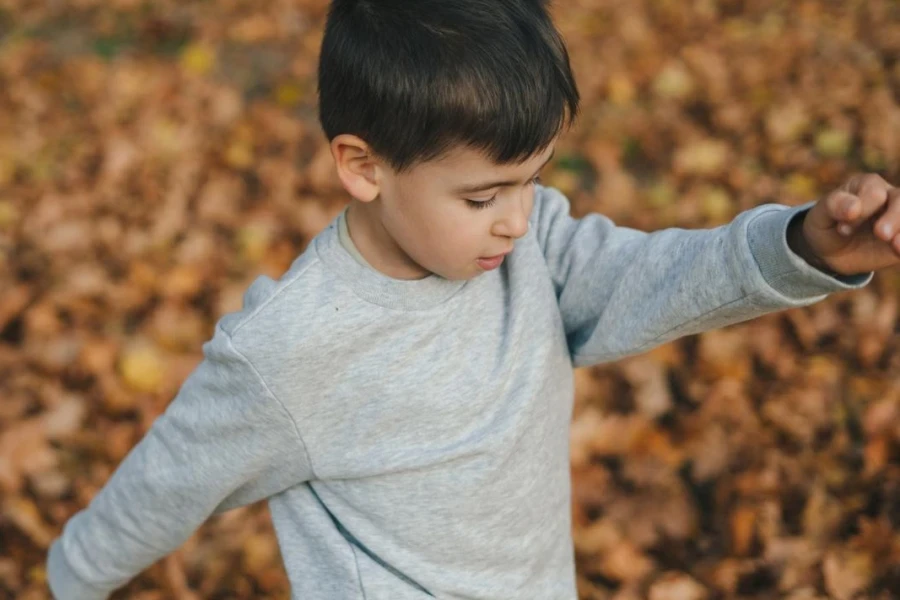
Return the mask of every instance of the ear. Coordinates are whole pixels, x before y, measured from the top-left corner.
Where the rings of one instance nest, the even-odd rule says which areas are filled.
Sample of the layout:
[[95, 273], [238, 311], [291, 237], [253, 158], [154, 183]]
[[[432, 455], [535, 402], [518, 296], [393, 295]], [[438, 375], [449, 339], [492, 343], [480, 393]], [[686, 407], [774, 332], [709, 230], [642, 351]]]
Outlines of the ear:
[[349, 134], [342, 134], [335, 137], [330, 144], [331, 152], [336, 165], [338, 176], [347, 192], [354, 198], [364, 202], [369, 202], [378, 197], [380, 190], [378, 172], [380, 166], [374, 154], [366, 142], [357, 136]]

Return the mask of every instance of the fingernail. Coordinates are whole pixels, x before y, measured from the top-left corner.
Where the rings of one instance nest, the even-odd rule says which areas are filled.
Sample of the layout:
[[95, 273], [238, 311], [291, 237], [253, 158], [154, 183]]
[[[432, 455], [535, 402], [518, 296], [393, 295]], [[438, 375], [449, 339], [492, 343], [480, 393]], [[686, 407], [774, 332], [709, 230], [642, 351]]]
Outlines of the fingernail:
[[889, 224], [886, 224], [882, 225], [881, 230], [884, 236], [889, 239], [892, 236], [893, 232], [892, 226]]
[[848, 199], [844, 204], [844, 213], [848, 215], [850, 214], [854, 207], [856, 203], [854, 199]]
[[847, 224], [840, 224], [838, 227], [838, 231], [841, 235], [848, 236], [851, 234], [853, 230], [851, 226]]

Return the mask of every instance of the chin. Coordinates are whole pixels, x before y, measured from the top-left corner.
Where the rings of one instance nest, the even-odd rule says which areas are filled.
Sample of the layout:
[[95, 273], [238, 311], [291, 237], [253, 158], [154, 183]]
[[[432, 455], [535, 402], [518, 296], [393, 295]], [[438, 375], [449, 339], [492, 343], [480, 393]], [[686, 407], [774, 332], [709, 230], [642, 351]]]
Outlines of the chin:
[[479, 275], [479, 272], [462, 273], [460, 272], [446, 273], [436, 270], [430, 272], [445, 279], [452, 281], [465, 281], [473, 279]]
[[485, 272], [481, 270], [477, 268], [469, 272], [449, 279], [464, 281], [472, 280], [484, 274]]

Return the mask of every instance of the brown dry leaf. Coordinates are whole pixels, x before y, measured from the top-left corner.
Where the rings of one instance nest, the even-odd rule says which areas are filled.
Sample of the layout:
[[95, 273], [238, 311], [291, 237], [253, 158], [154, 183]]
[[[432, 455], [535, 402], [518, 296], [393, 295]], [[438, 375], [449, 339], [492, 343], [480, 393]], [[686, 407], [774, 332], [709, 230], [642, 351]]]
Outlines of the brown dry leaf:
[[10, 496], [3, 503], [3, 516], [23, 532], [39, 547], [45, 549], [49, 547], [50, 543], [56, 536], [52, 529], [45, 523], [34, 503], [29, 500], [19, 496]]
[[623, 540], [623, 534], [616, 524], [610, 519], [604, 518], [576, 530], [573, 535], [575, 548], [580, 553], [589, 555], [602, 554], [609, 552]]
[[781, 589], [788, 589], [800, 587], [805, 583], [801, 579], [808, 573], [814, 577], [817, 575], [810, 571], [818, 564], [822, 556], [822, 551], [818, 545], [807, 538], [796, 536], [788, 536], [768, 540], [765, 548], [763, 557], [768, 563], [783, 569], [780, 585]]
[[610, 600], [611, 596], [608, 590], [599, 586], [587, 578], [577, 574], [576, 585], [578, 597], [582, 600]]
[[673, 168], [676, 173], [683, 175], [714, 176], [722, 174], [731, 156], [731, 150], [726, 142], [718, 140], [698, 140], [686, 144], [677, 150], [674, 157]]
[[710, 423], [703, 428], [695, 439], [691, 440], [688, 451], [692, 462], [692, 475], [695, 480], [702, 482], [718, 476], [724, 473], [730, 462], [731, 447], [729, 437], [722, 427], [714, 423]]
[[742, 327], [733, 327], [726, 329], [711, 330], [700, 334], [699, 339], [698, 356], [701, 362], [699, 369], [700, 373], [708, 373], [709, 378], [727, 377], [742, 381], [748, 377], [751, 367], [748, 349], [749, 339]]
[[266, 40], [275, 37], [278, 29], [276, 24], [272, 19], [270, 15], [256, 14], [239, 20], [229, 27], [228, 35], [232, 40], [246, 44], [250, 44]]
[[593, 400], [598, 399], [601, 392], [599, 383], [595, 377], [593, 368], [577, 368], [573, 370], [575, 390], [574, 412], [577, 418], [579, 411]]
[[793, 591], [788, 597], [787, 595], [786, 600], [828, 600], [824, 597], [819, 595], [813, 587], [804, 587]]
[[894, 527], [889, 518], [882, 516], [876, 519], [872, 519], [864, 517], [859, 517], [859, 534], [850, 540], [850, 547], [870, 554], [876, 561], [889, 562], [894, 560], [900, 551], [900, 538], [895, 538]]
[[708, 591], [702, 585], [685, 573], [675, 572], [666, 572], [650, 586], [648, 600], [706, 600], [709, 596]]
[[169, 301], [160, 305], [148, 318], [148, 334], [161, 348], [171, 352], [181, 352], [195, 350], [207, 339], [211, 336], [207, 320], [195, 310], [177, 302]]
[[646, 455], [653, 457], [670, 468], [677, 469], [683, 462], [686, 454], [684, 450], [676, 445], [672, 440], [669, 434], [656, 428], [646, 430], [636, 441], [631, 451], [635, 457]]
[[613, 414], [605, 416], [597, 425], [596, 432], [590, 448], [593, 453], [600, 455], [624, 455], [638, 444], [642, 436], [652, 425], [643, 417], [636, 415], [627, 416]]
[[102, 188], [113, 187], [122, 183], [132, 172], [141, 158], [141, 152], [139, 146], [123, 132], [112, 133], [105, 141], [104, 160], [101, 170], [101, 180], [99, 184]]
[[856, 552], [844, 549], [830, 552], [824, 557], [822, 569], [826, 588], [831, 596], [838, 600], [849, 600], [856, 597], [856, 594], [868, 586], [873, 576], [873, 561], [868, 553]]
[[176, 552], [166, 557], [163, 561], [170, 594], [174, 597], [185, 600], [200, 600], [200, 596], [189, 588], [180, 552]]
[[638, 412], [648, 419], [654, 419], [669, 411], [672, 407], [672, 399], [668, 386], [667, 373], [664, 365], [647, 357], [638, 357], [624, 361], [621, 366], [622, 371], [628, 381], [634, 387], [634, 401]]
[[900, 387], [895, 386], [890, 391], [887, 396], [882, 399], [876, 401], [866, 407], [863, 417], [863, 428], [867, 436], [875, 436], [889, 432], [895, 427], [900, 417]]
[[803, 529], [806, 536], [814, 542], [819, 543], [830, 539], [838, 527], [843, 516], [843, 510], [839, 501], [821, 485], [817, 484], [811, 490], [802, 514]]
[[257, 534], [245, 540], [242, 550], [242, 558], [244, 567], [248, 572], [255, 573], [262, 572], [276, 561], [279, 555], [276, 540], [269, 535], [263, 534]]
[[867, 477], [871, 477], [884, 469], [889, 463], [891, 456], [893, 443], [886, 435], [878, 435], [871, 438], [866, 442], [863, 453], [864, 469], [863, 474]]
[[14, 427], [0, 433], [0, 487], [10, 493], [18, 491], [22, 485], [22, 477], [54, 468], [57, 463], [57, 453], [49, 444], [50, 440], [58, 439], [76, 431], [80, 427], [85, 415], [84, 401], [77, 396], [68, 395], [50, 410], [20, 422]]
[[595, 408], [589, 405], [575, 417], [570, 428], [570, 463], [573, 468], [583, 467], [589, 463], [593, 450], [593, 442], [603, 422], [603, 415]]
[[165, 285], [159, 290], [166, 298], [182, 302], [190, 300], [197, 296], [202, 290], [205, 280], [202, 266], [193, 264], [180, 264], [172, 268], [164, 277]]
[[647, 556], [628, 540], [624, 540], [617, 544], [608, 552], [604, 554], [599, 566], [600, 570], [605, 576], [618, 581], [626, 582], [639, 580], [651, 573], [655, 567], [654, 561]]
[[729, 520], [732, 552], [739, 556], [745, 556], [749, 554], [756, 535], [756, 531], [758, 516], [758, 508], [747, 505], [741, 505], [732, 510]]
[[767, 133], [772, 140], [778, 143], [782, 143], [795, 141], [803, 135], [811, 123], [811, 116], [808, 109], [803, 102], [797, 99], [792, 99], [782, 105], [772, 107], [767, 113], [765, 124]]
[[71, 481], [69, 477], [58, 471], [52, 470], [50, 471], [41, 471], [31, 474], [28, 478], [29, 483], [34, 490], [39, 499], [51, 499], [58, 500], [71, 489]]
[[4, 329], [10, 321], [18, 315], [27, 305], [31, 299], [34, 292], [32, 286], [25, 284], [20, 284], [13, 287], [7, 287], [0, 299], [0, 330]]

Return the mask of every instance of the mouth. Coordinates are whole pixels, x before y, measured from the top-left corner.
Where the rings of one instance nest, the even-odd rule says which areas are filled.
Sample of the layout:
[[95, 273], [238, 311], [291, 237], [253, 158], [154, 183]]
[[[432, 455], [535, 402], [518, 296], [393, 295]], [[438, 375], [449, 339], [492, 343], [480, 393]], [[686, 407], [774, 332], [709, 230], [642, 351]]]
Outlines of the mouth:
[[483, 270], [491, 270], [495, 269], [501, 265], [503, 261], [510, 251], [498, 255], [487, 257], [482, 257], [477, 259], [476, 262]]

